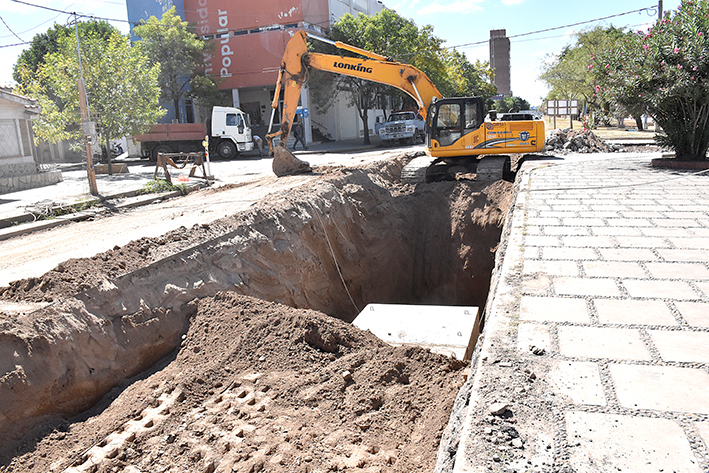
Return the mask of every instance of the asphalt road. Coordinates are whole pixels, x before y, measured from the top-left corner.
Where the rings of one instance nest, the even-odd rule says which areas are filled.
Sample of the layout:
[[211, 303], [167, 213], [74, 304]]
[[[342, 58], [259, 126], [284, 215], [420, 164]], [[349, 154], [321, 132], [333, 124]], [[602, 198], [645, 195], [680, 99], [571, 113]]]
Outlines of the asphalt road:
[[[316, 174], [311, 174], [278, 178], [271, 172], [271, 158], [253, 156], [231, 161], [216, 161], [211, 163], [211, 171], [217, 180], [215, 186], [234, 184], [239, 186], [216, 193], [197, 192], [186, 196], [104, 216], [93, 220], [73, 223], [8, 239], [0, 243], [0, 286], [5, 286], [14, 280], [40, 276], [70, 258], [90, 257], [112, 248], [143, 237], [156, 237], [179, 228], [208, 223], [222, 217], [240, 212], [272, 193], [294, 188], [317, 178]], [[408, 147], [306, 154], [300, 156], [314, 165], [357, 165], [387, 158], [417, 148]], [[130, 175], [98, 176], [99, 191], [104, 194], [138, 188], [152, 178], [155, 167], [151, 162], [134, 160], [129, 162]], [[85, 171], [77, 169], [64, 172], [64, 179], [69, 193], [85, 194], [88, 190]], [[26, 201], [40, 201], [49, 197], [59, 199], [48, 187], [24, 191]]]

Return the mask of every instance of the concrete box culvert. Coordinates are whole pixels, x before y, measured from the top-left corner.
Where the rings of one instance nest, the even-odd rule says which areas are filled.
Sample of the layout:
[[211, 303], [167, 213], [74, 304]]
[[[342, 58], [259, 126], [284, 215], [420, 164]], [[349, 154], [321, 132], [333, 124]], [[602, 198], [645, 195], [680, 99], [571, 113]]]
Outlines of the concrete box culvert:
[[504, 217], [511, 202], [512, 184], [501, 181], [487, 186], [470, 181], [436, 183], [403, 188], [395, 182], [399, 167], [391, 163], [377, 168], [347, 170], [319, 180], [314, 185], [275, 195], [235, 218], [223, 235], [202, 242], [116, 278], [106, 279], [100, 284], [33, 314], [27, 325], [4, 331], [2, 344], [13, 352], [13, 366], [6, 366], [0, 387], [2, 436], [16, 439], [44, 415], [78, 413], [96, 402], [121, 379], [139, 373], [177, 347], [195, 309], [194, 300], [227, 290], [298, 308], [310, 308], [350, 322], [368, 302], [484, 306]]

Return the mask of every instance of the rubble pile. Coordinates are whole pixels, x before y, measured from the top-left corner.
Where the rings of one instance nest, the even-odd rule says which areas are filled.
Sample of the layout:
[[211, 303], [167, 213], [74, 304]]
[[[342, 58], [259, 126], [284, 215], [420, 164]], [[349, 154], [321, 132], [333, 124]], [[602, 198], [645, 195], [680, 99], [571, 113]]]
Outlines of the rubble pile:
[[550, 130], [546, 136], [546, 145], [543, 151], [552, 152], [560, 152], [565, 153], [570, 152], [583, 153], [606, 152], [613, 152], [620, 151], [622, 148], [618, 146], [609, 145], [599, 138], [591, 130], [576, 130], [569, 128], [565, 129], [558, 129]]

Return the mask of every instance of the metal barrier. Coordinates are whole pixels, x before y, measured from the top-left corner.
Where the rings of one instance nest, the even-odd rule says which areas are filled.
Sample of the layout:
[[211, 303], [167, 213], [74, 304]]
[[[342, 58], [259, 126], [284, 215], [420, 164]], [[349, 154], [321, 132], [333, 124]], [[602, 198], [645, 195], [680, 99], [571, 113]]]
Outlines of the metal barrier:
[[[153, 179], [157, 179], [160, 168], [164, 169], [165, 177], [168, 183], [172, 184], [172, 180], [168, 169], [168, 165], [176, 169], [184, 169], [191, 161], [192, 165], [189, 173], [189, 177], [194, 177], [207, 180], [212, 180], [214, 176], [208, 176], [205, 167], [204, 152], [193, 152], [191, 153], [158, 153], [156, 166]], [[202, 171], [202, 176], [195, 176], [195, 171], [201, 167]], [[185, 158], [180, 164], [175, 163], [174, 158]]]

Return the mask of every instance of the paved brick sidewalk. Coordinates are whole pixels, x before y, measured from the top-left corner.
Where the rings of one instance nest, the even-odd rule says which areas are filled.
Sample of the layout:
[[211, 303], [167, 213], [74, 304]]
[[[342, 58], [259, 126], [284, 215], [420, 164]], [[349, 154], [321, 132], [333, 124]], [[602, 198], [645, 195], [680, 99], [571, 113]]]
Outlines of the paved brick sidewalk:
[[[488, 306], [488, 318], [481, 351], [473, 366], [472, 391], [455, 464], [455, 472], [511, 471], [620, 472], [709, 472], [709, 175], [649, 168], [649, 155], [613, 154], [590, 157], [576, 155], [560, 160], [526, 163], [518, 179], [519, 193], [510, 221], [505, 255], [492, 302]], [[509, 446], [483, 438], [472, 427], [491, 398], [483, 396], [486, 374], [501, 366], [499, 353], [506, 347], [511, 354], [511, 370], [520, 365], [537, 374], [534, 391], [550, 412], [516, 426], [524, 445]], [[508, 394], [510, 413], [523, 412], [527, 404]], [[470, 453], [487, 451], [487, 459]]]

